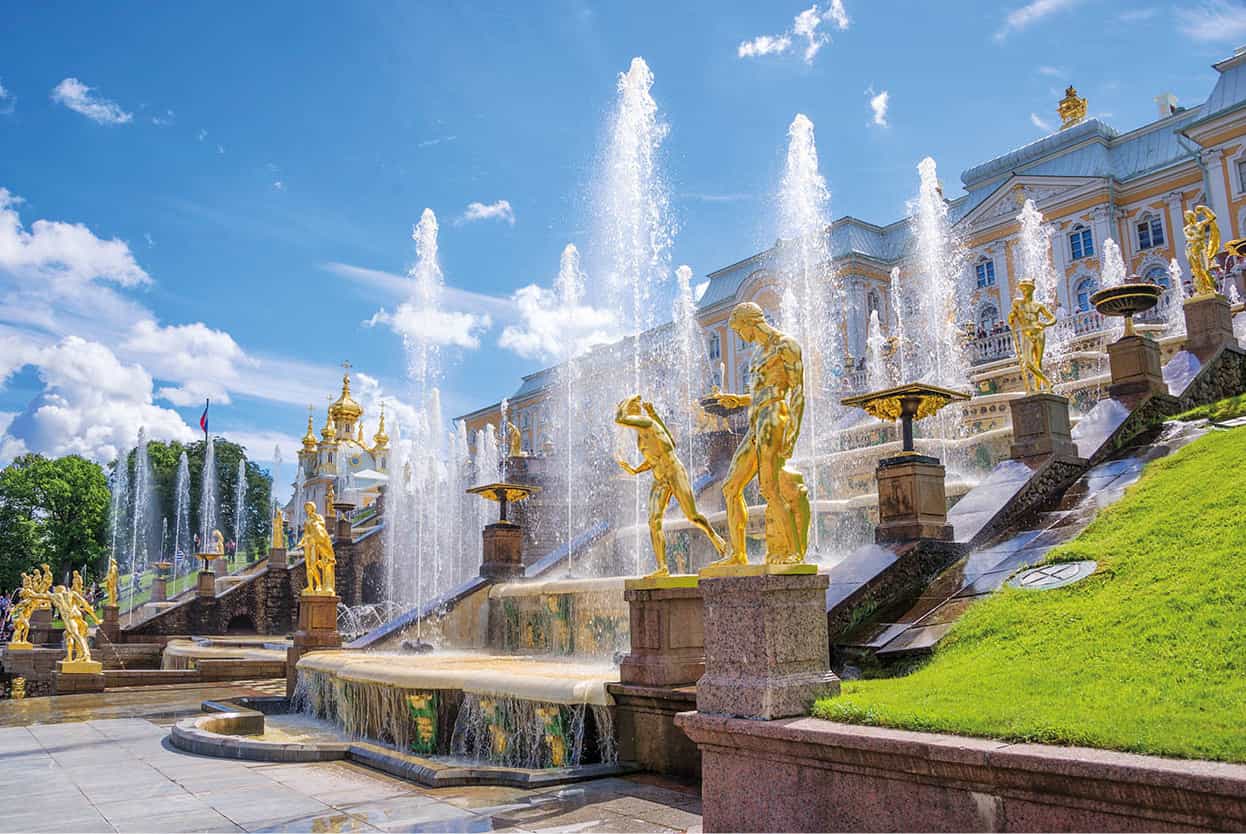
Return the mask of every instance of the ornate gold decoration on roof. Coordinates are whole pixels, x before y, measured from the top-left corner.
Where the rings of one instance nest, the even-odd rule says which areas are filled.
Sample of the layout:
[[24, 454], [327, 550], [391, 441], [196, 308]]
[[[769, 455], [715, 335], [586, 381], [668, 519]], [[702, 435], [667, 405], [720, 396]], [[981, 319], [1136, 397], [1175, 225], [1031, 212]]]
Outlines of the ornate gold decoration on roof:
[[1064, 98], [1060, 100], [1057, 110], [1062, 121], [1061, 130], [1077, 125], [1085, 120], [1087, 113], [1087, 100], [1083, 97], [1079, 97], [1074, 86], [1070, 85], [1066, 90]]
[[330, 415], [326, 417], [326, 422], [321, 431], [322, 441], [325, 443], [336, 443], [336, 430], [333, 422], [331, 418], [331, 408]]
[[308, 452], [314, 452], [316, 448], [317, 442], [313, 420], [313, 408], [309, 405], [309, 412], [306, 433], [302, 439], [302, 445], [304, 450]]
[[341, 395], [329, 408], [329, 418], [335, 422], [353, 423], [363, 415], [363, 408], [351, 397], [349, 372], [350, 364], [347, 360], [343, 365], [346, 372], [343, 377]]
[[378, 429], [373, 438], [374, 442], [374, 451], [386, 450], [389, 438], [385, 431], [385, 420], [384, 407], [382, 403], [380, 414]]

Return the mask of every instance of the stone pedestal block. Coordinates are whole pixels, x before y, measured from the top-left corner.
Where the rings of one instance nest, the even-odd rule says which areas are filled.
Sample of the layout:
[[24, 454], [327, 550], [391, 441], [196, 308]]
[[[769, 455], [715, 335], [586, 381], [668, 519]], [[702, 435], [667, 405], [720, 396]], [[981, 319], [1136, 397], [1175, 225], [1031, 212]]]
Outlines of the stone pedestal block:
[[272, 569], [277, 568], [284, 568], [288, 566], [287, 552], [286, 548], [270, 548], [268, 558], [268, 568]]
[[1051, 456], [1077, 459], [1079, 454], [1076, 445], [1072, 440], [1068, 398], [1048, 393], [1039, 393], [1010, 401], [1013, 442], [1009, 453], [1013, 459], [1026, 460]]
[[52, 642], [55, 636], [55, 630], [52, 626], [53, 616], [51, 609], [41, 608], [32, 612], [29, 621], [29, 640], [32, 644], [37, 646]]
[[1152, 339], [1139, 335], [1123, 337], [1107, 346], [1111, 370], [1110, 397], [1117, 398], [1153, 394], [1168, 394], [1168, 389], [1162, 378], [1159, 344]]
[[489, 579], [502, 580], [522, 576], [524, 571], [522, 559], [522, 542], [523, 528], [515, 524], [499, 521], [485, 527], [482, 534], [482, 561], [480, 571], [481, 576]]
[[953, 540], [953, 529], [947, 522], [947, 504], [945, 488], [945, 468], [934, 458], [922, 455], [904, 455], [881, 460], [876, 471], [879, 500], [879, 524], [876, 529], [876, 542], [881, 543], [922, 539]]
[[215, 598], [215, 583], [216, 575], [214, 571], [208, 570], [202, 570], [198, 573], [197, 590], [197, 595], [201, 598]]
[[162, 576], [154, 577], [151, 592], [150, 601], [155, 602], [162, 602], [167, 600], [167, 579]]
[[354, 504], [346, 502], [335, 502], [333, 506], [336, 518], [333, 528], [333, 537], [335, 542], [340, 541], [349, 542], [353, 539], [350, 517], [355, 508]]
[[830, 671], [826, 613], [827, 576], [812, 574], [743, 576], [701, 579], [700, 588], [703, 596], [706, 661], [705, 673], [697, 683], [696, 701], [698, 712], [766, 720], [807, 714], [814, 699], [839, 693], [839, 679]]
[[1236, 346], [1237, 342], [1233, 329], [1233, 319], [1230, 302], [1224, 295], [1216, 294], [1210, 296], [1189, 298], [1184, 304], [1184, 314], [1187, 334], [1186, 349], [1205, 359], [1221, 348], [1227, 346]]
[[109, 643], [117, 643], [120, 639], [119, 607], [105, 604], [103, 607], [103, 618], [97, 630]]
[[674, 722], [676, 714], [696, 710], [696, 690], [694, 686], [672, 687], [650, 687], [619, 683], [606, 685], [614, 701], [614, 724], [618, 745], [618, 760], [636, 763], [644, 770], [699, 785], [701, 774], [701, 751]]
[[287, 649], [286, 673], [287, 677], [287, 695], [292, 695], [297, 678], [296, 665], [299, 658], [309, 651], [341, 647], [341, 637], [337, 627], [337, 608], [340, 598], [335, 595], [302, 593], [298, 602], [298, 628], [293, 637], [293, 645]]
[[631, 587], [646, 581], [625, 583], [624, 599], [629, 603], [630, 619], [630, 652], [622, 660], [620, 666], [620, 683], [646, 686], [666, 686], [695, 683], [705, 671], [705, 650], [701, 592], [695, 583], [684, 587]]
[[105, 680], [102, 664], [97, 661], [76, 660], [71, 662], [62, 660], [57, 663], [54, 678], [54, 687], [57, 695], [102, 692], [105, 688]]

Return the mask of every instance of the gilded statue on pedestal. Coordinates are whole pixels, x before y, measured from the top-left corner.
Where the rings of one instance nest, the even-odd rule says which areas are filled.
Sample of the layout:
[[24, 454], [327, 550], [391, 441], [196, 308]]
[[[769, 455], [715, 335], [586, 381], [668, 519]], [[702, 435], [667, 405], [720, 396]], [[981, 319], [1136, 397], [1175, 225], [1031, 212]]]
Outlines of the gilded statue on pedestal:
[[317, 512], [314, 502], [308, 501], [304, 506], [306, 517], [304, 531], [300, 544], [304, 554], [307, 584], [303, 594], [332, 596], [335, 592], [335, 556], [331, 539], [322, 516]]
[[275, 508], [272, 524], [272, 536], [271, 547], [278, 550], [285, 549], [284, 517], [282, 512], [279, 508]]
[[118, 564], [114, 555], [110, 555], [108, 567], [104, 580], [107, 602], [106, 604], [111, 607], [118, 607], [118, 579], [119, 573]]
[[1011, 329], [1016, 358], [1027, 394], [1033, 394], [1052, 390], [1052, 383], [1042, 368], [1045, 349], [1045, 330], [1056, 323], [1056, 317], [1045, 304], [1034, 300], [1035, 285], [1031, 279], [1024, 279], [1017, 284], [1021, 295], [1013, 300], [1012, 307], [1008, 317], [1008, 323]]
[[1079, 96], [1074, 86], [1070, 85], [1066, 89], [1064, 98], [1059, 101], [1057, 110], [1062, 121], [1061, 130], [1074, 126], [1085, 120], [1088, 108], [1086, 99]]
[[696, 507], [695, 498], [687, 471], [676, 455], [673, 437], [652, 404], [636, 395], [620, 403], [616, 411], [615, 423], [636, 430], [636, 443], [643, 460], [637, 467], [621, 459], [616, 462], [625, 471], [634, 476], [652, 470], [653, 480], [648, 505], [651, 540], [658, 568], [646, 578], [670, 576], [666, 555], [666, 544], [661, 521], [673, 496], [688, 521], [708, 536], [718, 554], [722, 555], [727, 545]]
[[1206, 205], [1198, 205], [1193, 209], [1184, 211], [1184, 233], [1186, 240], [1186, 250], [1196, 297], [1203, 297], [1217, 294], [1215, 282], [1210, 274], [1211, 265], [1220, 248], [1221, 237], [1215, 213]]
[[768, 323], [760, 306], [749, 301], [735, 306], [728, 323], [742, 340], [756, 345], [749, 367], [750, 391], [742, 395], [718, 392], [717, 403], [726, 410], [748, 406], [748, 431], [734, 454], [723, 490], [726, 506], [730, 554], [713, 564], [717, 566], [747, 565], [746, 534], [748, 510], [744, 495], [745, 487], [757, 476], [765, 508], [766, 563], [773, 565], [803, 564], [807, 550], [811, 511], [808, 492], [802, 475], [786, 466], [799, 437], [805, 404], [802, 348], [794, 339]]
[[93, 608], [77, 588], [61, 585], [49, 590], [34, 593], [30, 596], [54, 607], [64, 626], [65, 666], [88, 664], [92, 662], [89, 640], [87, 617], [93, 619], [98, 626], [100, 622]]
[[524, 457], [525, 454], [522, 448], [522, 438], [520, 430], [513, 422], [507, 421], [506, 425], [506, 429], [508, 440], [508, 456], [512, 458]]
[[220, 531], [214, 529], [211, 534], [212, 542], [212, 548], [211, 552], [219, 556], [223, 556], [225, 552], [223, 535]]
[[14, 607], [12, 616], [14, 625], [14, 630], [9, 644], [9, 648], [30, 648], [29, 637], [29, 621], [35, 611], [50, 608], [50, 600], [43, 598], [51, 583], [51, 575], [44, 564], [46, 574], [42, 574], [36, 569], [32, 575], [21, 573], [21, 587], [18, 594], [18, 601]]

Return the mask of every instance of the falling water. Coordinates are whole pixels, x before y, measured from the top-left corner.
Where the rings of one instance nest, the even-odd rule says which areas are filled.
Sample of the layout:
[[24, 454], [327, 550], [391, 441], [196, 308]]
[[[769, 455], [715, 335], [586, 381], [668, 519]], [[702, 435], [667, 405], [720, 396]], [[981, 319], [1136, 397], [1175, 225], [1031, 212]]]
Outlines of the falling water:
[[1020, 225], [1019, 243], [1020, 275], [1033, 281], [1036, 287], [1035, 299], [1055, 310], [1056, 305], [1056, 276], [1051, 260], [1050, 238], [1053, 231], [1044, 223], [1044, 218], [1031, 199], [1027, 199], [1017, 219]]
[[182, 570], [188, 569], [193, 563], [193, 559], [187, 559], [191, 554], [191, 540], [189, 516], [190, 492], [190, 478], [187, 452], [183, 450], [179, 458], [175, 484], [175, 508], [173, 542], [174, 576], [180, 575]]
[[119, 454], [112, 474], [110, 520], [111, 551], [119, 566], [129, 563], [125, 560], [127, 521], [127, 515], [129, 507], [129, 469], [130, 449], [122, 449]]
[[[1112, 238], [1106, 238], [1103, 244], [1102, 251], [1102, 262], [1099, 286], [1103, 288], [1118, 286], [1126, 281], [1126, 269], [1119, 246]], [[1104, 323], [1104, 329], [1109, 332], [1108, 341], [1114, 341], [1124, 334], [1124, 319], [1120, 317], [1111, 317]]]
[[507, 468], [509, 459], [510, 441], [510, 435], [509, 424], [511, 419], [509, 413], [509, 398], [503, 398], [500, 403], [500, 438], [501, 442], [499, 464], [500, 481], [507, 482]]
[[[667, 422], [680, 433], [676, 440], [680, 448], [680, 456], [691, 476], [695, 478], [701, 467], [695, 446], [695, 416], [699, 407], [698, 399], [707, 388], [708, 359], [696, 314], [696, 309], [691, 285], [692, 269], [685, 264], [676, 269], [677, 292], [673, 307], [674, 334], [676, 347], [676, 364], [678, 375], [678, 396], [671, 404], [671, 418]], [[676, 415], [682, 416], [682, 420], [675, 422]]]
[[[782, 327], [802, 346], [805, 371], [805, 411], [795, 458], [804, 472], [814, 508], [821, 492], [821, 480], [818, 476], [819, 457], [827, 447], [823, 434], [829, 427], [837, 400], [844, 361], [843, 349], [831, 311], [843, 309], [842, 283], [832, 267], [829, 248], [830, 194], [820, 170], [813, 123], [803, 114], [797, 114], [788, 130], [789, 143], [778, 198], [779, 243], [778, 252], [780, 271], [785, 281]], [[814, 523], [812, 544], [815, 553], [821, 550], [821, 525]]]
[[[294, 486], [293, 517], [290, 522], [296, 539], [299, 537], [304, 518], [305, 488], [304, 488], [306, 477], [303, 462], [299, 461], [297, 466]], [[390, 471], [398, 471], [395, 467]], [[296, 546], [291, 543], [291, 547]]]
[[894, 344], [892, 356], [893, 376], [898, 385], [906, 381], [905, 349], [904, 306], [899, 267], [893, 267], [889, 276], [889, 290], [892, 314], [891, 336]]
[[246, 513], [246, 459], [239, 457], [234, 494], [234, 518], [233, 533], [234, 553], [238, 554], [243, 552], [244, 521]]
[[1184, 308], [1185, 292], [1182, 271], [1177, 259], [1172, 258], [1168, 267], [1169, 286], [1166, 313], [1167, 330], [1169, 335], [1185, 335], [1185, 325]]
[[[581, 387], [581, 363], [578, 357], [579, 350], [572, 327], [562, 328], [563, 335], [561, 355], [562, 362], [557, 371], [555, 385], [561, 396], [561, 413], [554, 419], [559, 428], [559, 440], [556, 454], [561, 461], [565, 495], [565, 532], [564, 545], [567, 550], [567, 573], [575, 573], [575, 568], [571, 549], [575, 529], [583, 523], [576, 518], [577, 493], [582, 489], [581, 485], [592, 480], [588, 470], [590, 457], [582, 453], [584, 435], [583, 415], [579, 408], [583, 394]], [[560, 307], [570, 315], [576, 315], [584, 301], [585, 289], [585, 277], [581, 269], [579, 252], [573, 244], [568, 243], [561, 254], [559, 272], [554, 284]]]
[[[601, 392], [605, 399], [594, 409], [602, 437], [618, 436], [609, 421], [615, 403], [633, 393], [645, 393], [650, 387], [650, 379], [642, 377], [644, 345], [639, 337], [656, 323], [651, 294], [667, 280], [673, 228], [669, 215], [669, 197], [659, 168], [660, 150], [668, 129], [650, 92], [655, 78], [644, 60], [636, 56], [617, 82], [617, 103], [610, 124], [597, 203], [598, 243], [606, 263], [607, 283], [611, 291], [611, 309], [618, 311], [630, 354], [630, 374], [618, 374]], [[643, 480], [635, 478], [633, 512], [622, 524], [635, 528], [642, 516]], [[636, 535], [633, 549], [636, 572], [641, 571], [642, 537]]]
[[145, 568], [149, 560], [149, 525], [153, 522], [152, 512], [155, 504], [152, 495], [152, 475], [148, 449], [148, 441], [144, 429], [140, 427], [134, 455], [134, 473], [133, 478], [129, 561], [126, 568], [129, 573], [129, 595], [132, 600], [135, 590], [134, 584], [138, 573]]
[[867, 342], [867, 390], [876, 391], [891, 387], [892, 383], [887, 372], [883, 355], [883, 347], [886, 341], [882, 333], [878, 310], [873, 310], [870, 315]]
[[212, 545], [212, 532], [217, 529], [218, 498], [217, 494], [218, 484], [215, 456], [214, 439], [209, 437], [206, 442], [202, 475], [199, 517], [200, 521], [200, 552], [207, 552]]
[[281, 480], [281, 471], [283, 460], [282, 452], [279, 445], [274, 447], [272, 459], [272, 467], [270, 483], [269, 507], [269, 517], [273, 516], [278, 505], [276, 496]]

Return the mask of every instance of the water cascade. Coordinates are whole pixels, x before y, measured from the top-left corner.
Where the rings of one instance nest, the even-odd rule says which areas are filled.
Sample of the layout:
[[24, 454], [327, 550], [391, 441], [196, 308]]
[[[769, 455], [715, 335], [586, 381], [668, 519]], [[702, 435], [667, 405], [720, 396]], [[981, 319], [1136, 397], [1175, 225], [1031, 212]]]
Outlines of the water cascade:
[[153, 479], [145, 430], [140, 428], [134, 455], [134, 471], [132, 485], [132, 500], [129, 560], [125, 568], [129, 574], [128, 595], [133, 600], [138, 575], [148, 565], [150, 544], [149, 540], [150, 526], [154, 520], [153, 513], [155, 504], [152, 494]]
[[[588, 456], [581, 453], [585, 445], [584, 415], [581, 409], [583, 395], [581, 375], [583, 369], [572, 327], [562, 327], [561, 363], [556, 372], [555, 384], [559, 406], [553, 421], [557, 428], [557, 446], [555, 452], [559, 460], [565, 498], [565, 530], [564, 545], [567, 550], [567, 571], [574, 574], [575, 566], [571, 549], [575, 531], [586, 526], [587, 519], [577, 519], [577, 497], [582, 484], [590, 479], [587, 469]], [[580, 256], [576, 247], [568, 242], [561, 255], [559, 272], [554, 287], [561, 308], [570, 316], [576, 316], [584, 303], [585, 277], [580, 266]]]
[[878, 391], [892, 386], [892, 382], [886, 368], [883, 350], [886, 341], [882, 334], [878, 311], [873, 309], [870, 315], [867, 342], [867, 389], [871, 391]]
[[129, 465], [130, 449], [122, 449], [118, 456], [111, 479], [110, 538], [112, 556], [120, 566], [127, 564], [125, 557], [127, 533], [127, 516], [129, 508]]
[[1185, 335], [1185, 321], [1184, 312], [1185, 290], [1181, 268], [1176, 258], [1172, 258], [1168, 267], [1169, 288], [1168, 293], [1168, 302], [1165, 310], [1166, 320], [1166, 328], [1168, 335]]
[[201, 490], [199, 514], [200, 527], [199, 534], [199, 552], [207, 552], [212, 546], [212, 532], [218, 528], [217, 516], [218, 512], [218, 482], [213, 438], [208, 437], [206, 441], [201, 482]]
[[192, 551], [189, 516], [190, 506], [190, 478], [187, 452], [183, 450], [179, 458], [175, 484], [175, 509], [173, 539], [173, 576], [179, 576], [194, 566], [194, 555]]
[[[820, 171], [813, 124], [804, 114], [797, 114], [788, 130], [789, 143], [778, 198], [779, 243], [778, 248], [779, 271], [785, 282], [782, 328], [802, 345], [805, 372], [805, 409], [802, 428], [793, 462], [804, 474], [811, 501], [816, 509], [823, 482], [819, 475], [820, 456], [830, 449], [827, 434], [838, 408], [844, 359], [843, 347], [832, 311], [843, 309], [842, 283], [832, 268], [829, 237], [830, 219], [830, 192]], [[815, 554], [821, 550], [821, 525], [814, 523], [811, 538], [811, 548]], [[833, 481], [833, 473], [826, 473], [826, 483]]]
[[696, 314], [696, 309], [691, 285], [692, 269], [682, 264], [676, 271], [677, 290], [672, 313], [674, 332], [678, 395], [671, 405], [671, 416], [681, 419], [667, 421], [674, 433], [680, 457], [694, 481], [703, 467], [695, 442], [696, 414], [699, 408], [698, 400], [708, 389], [708, 359]]
[[902, 380], [906, 378], [906, 366], [904, 361], [905, 347], [904, 312], [905, 308], [899, 267], [893, 267], [889, 276], [889, 292], [892, 315], [891, 337], [895, 340], [892, 356], [893, 378], [897, 380]]
[[244, 523], [246, 512], [246, 491], [247, 487], [246, 474], [246, 462], [244, 458], [239, 458], [234, 493], [234, 519], [233, 532], [234, 554], [243, 553], [243, 538], [245, 527]]

